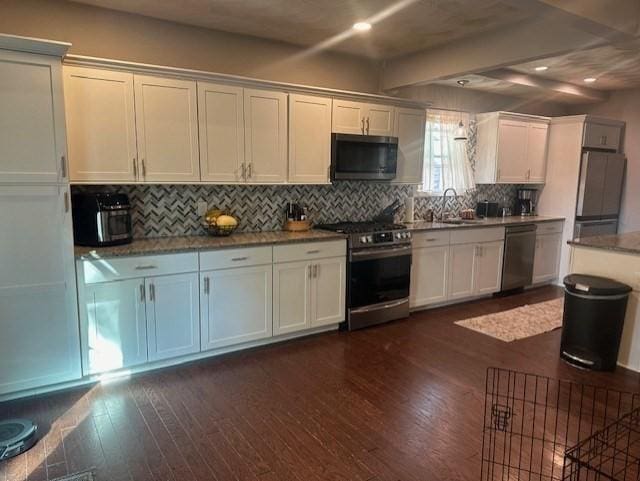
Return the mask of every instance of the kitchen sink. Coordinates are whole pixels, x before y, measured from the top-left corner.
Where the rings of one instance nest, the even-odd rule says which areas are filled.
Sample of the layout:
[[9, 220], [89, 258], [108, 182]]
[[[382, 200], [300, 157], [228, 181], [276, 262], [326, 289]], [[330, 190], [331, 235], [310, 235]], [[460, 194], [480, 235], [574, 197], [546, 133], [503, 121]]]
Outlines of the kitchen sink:
[[454, 218], [450, 219], [446, 219], [441, 222], [445, 224], [462, 225], [468, 225], [479, 224], [483, 222], [482, 220], [463, 219], [457, 218]]

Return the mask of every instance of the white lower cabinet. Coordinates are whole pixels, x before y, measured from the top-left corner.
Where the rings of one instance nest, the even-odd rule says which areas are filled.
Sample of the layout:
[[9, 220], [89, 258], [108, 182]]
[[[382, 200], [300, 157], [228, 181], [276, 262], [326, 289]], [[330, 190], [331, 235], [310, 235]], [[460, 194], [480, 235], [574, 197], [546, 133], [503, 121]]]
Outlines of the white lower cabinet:
[[411, 307], [419, 307], [446, 301], [447, 297], [448, 279], [448, 273], [450, 249], [448, 245], [443, 246], [420, 248], [414, 248], [413, 253], [411, 277], [410, 303]]
[[268, 265], [214, 270], [201, 273], [202, 294], [201, 299], [201, 315], [202, 351], [272, 337], [272, 265]]
[[274, 264], [274, 297], [275, 301], [274, 310], [273, 331], [275, 335], [285, 334], [310, 328], [339, 323], [345, 319], [346, 256], [338, 257], [305, 261], [286, 262]]
[[147, 332], [145, 302], [146, 300], [144, 279], [132, 279], [85, 286], [81, 311], [86, 317], [86, 356], [84, 370], [86, 374], [92, 374], [129, 367], [147, 362]]
[[559, 265], [562, 242], [562, 232], [556, 233], [540, 235], [536, 236], [536, 243], [533, 274], [533, 283], [536, 284], [550, 281], [556, 279], [559, 273]]
[[474, 278], [474, 294], [481, 295], [490, 294], [499, 291], [501, 287], [502, 265], [503, 259], [504, 241], [495, 241], [478, 244], [475, 259]]
[[200, 351], [199, 293], [197, 273], [182, 274], [153, 277], [145, 279], [145, 290], [147, 295], [146, 308], [148, 351], [149, 360], [154, 361], [186, 355]]
[[474, 284], [476, 264], [476, 244], [463, 244], [461, 245], [454, 245], [450, 247], [449, 280], [449, 286], [447, 300], [453, 300], [463, 298], [470, 297], [475, 293]]

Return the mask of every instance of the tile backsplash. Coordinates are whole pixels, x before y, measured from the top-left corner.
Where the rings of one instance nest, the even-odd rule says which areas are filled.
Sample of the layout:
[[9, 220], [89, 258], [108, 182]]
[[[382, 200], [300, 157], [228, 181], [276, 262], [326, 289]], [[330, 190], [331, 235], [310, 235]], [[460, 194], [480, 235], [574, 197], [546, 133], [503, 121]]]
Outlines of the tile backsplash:
[[[307, 207], [310, 220], [314, 223], [369, 220], [396, 199], [404, 200], [413, 194], [413, 186], [362, 182], [340, 182], [333, 185], [280, 185], [276, 186], [208, 185], [150, 185], [102, 186], [73, 186], [74, 191], [84, 191], [95, 190], [127, 193], [131, 202], [135, 238], [166, 236], [195, 235], [204, 234], [196, 208], [197, 201], [205, 200], [210, 207], [221, 207], [240, 219], [239, 231], [265, 231], [281, 229], [285, 204], [289, 201], [301, 203]], [[447, 201], [447, 209], [455, 211], [464, 208], [474, 208], [477, 201], [486, 199], [501, 202], [506, 198], [510, 205], [515, 198], [516, 185], [478, 185], [476, 189], [456, 198], [450, 197]], [[415, 208], [416, 219], [424, 218], [430, 208], [438, 215], [441, 210], [442, 197], [416, 197]], [[404, 212], [402, 208], [395, 221], [403, 221]]]

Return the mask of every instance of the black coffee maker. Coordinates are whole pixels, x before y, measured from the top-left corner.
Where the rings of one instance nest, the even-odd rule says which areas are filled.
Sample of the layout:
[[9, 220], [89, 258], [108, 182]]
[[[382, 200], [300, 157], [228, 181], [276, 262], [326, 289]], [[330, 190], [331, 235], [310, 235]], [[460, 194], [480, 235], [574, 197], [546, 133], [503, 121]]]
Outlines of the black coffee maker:
[[517, 195], [514, 213], [515, 215], [528, 216], [535, 215], [535, 211], [537, 196], [537, 189], [526, 188], [517, 189]]

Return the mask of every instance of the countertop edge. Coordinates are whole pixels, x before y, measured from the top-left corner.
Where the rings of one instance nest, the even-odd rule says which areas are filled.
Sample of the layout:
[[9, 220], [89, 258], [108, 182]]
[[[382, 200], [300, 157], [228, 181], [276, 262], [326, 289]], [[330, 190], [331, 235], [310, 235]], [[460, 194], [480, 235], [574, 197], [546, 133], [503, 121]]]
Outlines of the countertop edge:
[[567, 244], [578, 247], [587, 248], [605, 251], [640, 255], [640, 247], [636, 248], [616, 246], [604, 245], [599, 245], [582, 241], [568, 240]]

